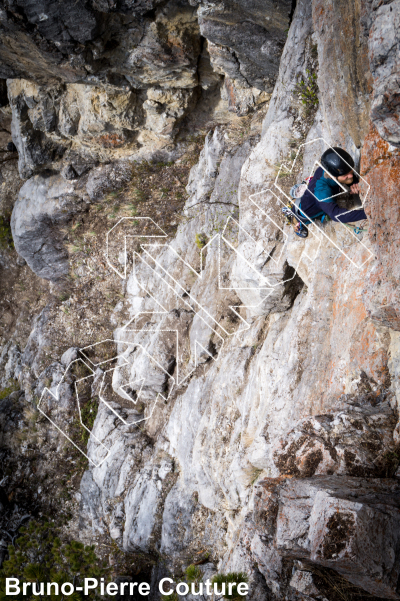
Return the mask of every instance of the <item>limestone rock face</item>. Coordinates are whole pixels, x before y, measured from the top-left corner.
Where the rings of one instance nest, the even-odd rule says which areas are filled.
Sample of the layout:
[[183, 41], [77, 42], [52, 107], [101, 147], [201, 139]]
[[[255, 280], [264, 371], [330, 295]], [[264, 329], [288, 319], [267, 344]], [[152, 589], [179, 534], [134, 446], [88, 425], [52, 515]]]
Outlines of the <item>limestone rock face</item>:
[[260, 532], [273, 537], [276, 550], [281, 556], [296, 558], [334, 569], [355, 584], [374, 595], [395, 599], [399, 597], [396, 590], [400, 566], [398, 551], [399, 490], [397, 481], [328, 476], [311, 479], [275, 481], [271, 479], [260, 482], [256, 487], [254, 517]]
[[[20, 191], [12, 212], [11, 227], [15, 247], [18, 253], [39, 277], [55, 282], [67, 274], [69, 269], [68, 252], [63, 242], [64, 234], [61, 228], [69, 223], [74, 216], [85, 211], [90, 203], [102, 198], [106, 191], [118, 189], [129, 179], [129, 166], [125, 162], [115, 163], [111, 165], [102, 165], [79, 177], [77, 172], [82, 170], [82, 162], [69, 164], [72, 176], [60, 175], [36, 175], [25, 182]], [[85, 168], [91, 168], [90, 164]]]
[[[145, 68], [154, 69], [152, 61], [156, 56], [161, 60], [160, 50], [166, 52], [167, 44], [159, 39], [159, 29], [168, 14], [179, 15], [175, 22], [180, 21], [179, 13], [196, 12], [185, 3], [173, 2], [166, 8], [157, 13], [156, 22], [142, 16], [156, 7], [159, 1], [129, 5], [120, 2], [118, 6], [104, 2], [77, 3], [71, 2], [51, 2], [44, 0], [25, 2], [4, 1], [1, 16], [2, 40], [1, 54], [3, 77], [26, 78], [44, 82], [49, 78], [66, 82], [91, 81], [103, 81], [104, 77], [112, 77], [115, 70], [117, 80], [123, 81], [125, 72], [130, 60], [139, 60]], [[190, 36], [183, 25], [188, 50], [188, 54], [175, 55], [171, 62], [178, 70], [196, 57], [191, 52]], [[174, 24], [169, 23], [171, 34], [178, 37]], [[190, 28], [190, 18], [184, 20]], [[19, 17], [21, 12], [24, 16], [24, 22]], [[138, 45], [142, 38], [143, 46]]]
[[274, 461], [282, 474], [299, 475], [306, 477], [313, 475], [338, 473], [359, 476], [388, 476], [386, 459], [394, 449], [393, 431], [397, 421], [389, 403], [381, 403], [375, 407], [353, 407], [349, 410], [301, 420], [285, 439], [280, 441], [274, 455]]
[[238, 2], [228, 2], [223, 5], [211, 2], [199, 3], [199, 22], [202, 35], [206, 37], [211, 44], [209, 48], [212, 62], [232, 79], [246, 87], [253, 87], [263, 90], [272, 91], [272, 84], [279, 62], [279, 58], [285, 42], [285, 29], [287, 28], [291, 11], [291, 2], [287, 1], [281, 2], [278, 6], [272, 2], [246, 1]]
[[150, 88], [147, 92], [147, 97], [143, 105], [146, 116], [145, 126], [147, 130], [154, 132], [163, 138], [171, 139], [176, 131], [176, 128], [183, 116], [187, 113], [189, 108], [195, 105], [197, 97], [196, 92], [191, 89], [174, 90], [168, 91], [164, 89], [155, 88]]
[[389, 249], [393, 248], [393, 233], [392, 224], [398, 219], [399, 207], [395, 197], [400, 166], [400, 153], [398, 149], [380, 138], [372, 123], [365, 141], [361, 164], [361, 170], [371, 187], [370, 198], [366, 209], [371, 222], [370, 239], [374, 249], [384, 248], [386, 252], [379, 252], [377, 260], [371, 270], [371, 280], [365, 284], [365, 293], [366, 304], [375, 322], [382, 324], [396, 331], [400, 331], [400, 324], [398, 298], [398, 286], [399, 278], [398, 263], [394, 259], [394, 255]]
[[115, 156], [141, 156], [172, 141], [178, 132], [180, 121], [192, 111], [202, 93], [221, 85], [221, 75], [228, 79], [225, 91], [231, 111], [243, 114], [253, 109], [264, 90], [272, 92], [289, 23], [290, 1], [281, 4], [244, 2], [221, 9], [218, 5], [194, 6], [184, 0], [171, 0], [166, 3], [148, 0], [141, 3], [97, 1], [76, 4], [63, 2], [4, 0], [0, 6], [0, 78], [9, 78], [9, 93], [13, 116], [13, 138], [19, 152], [19, 166], [21, 177], [26, 178], [51, 165], [61, 171], [64, 167], [63, 156], [70, 151], [101, 162]]
[[84, 165], [132, 155], [140, 156], [139, 148], [143, 146], [145, 150], [161, 148], [173, 140], [179, 129], [179, 122], [196, 104], [199, 92], [194, 87], [165, 89], [149, 87], [146, 92], [136, 92], [128, 86], [120, 87], [77, 84], [56, 85], [50, 89], [46, 86], [42, 87], [28, 81], [15, 79], [9, 82], [9, 93], [12, 112], [12, 136], [19, 153], [19, 170], [22, 177], [27, 178], [44, 169], [50, 168], [65, 172], [71, 162], [82, 166], [74, 170], [80, 175]]
[[[2, 64], [2, 77], [44, 79], [51, 77], [67, 82], [110, 80], [114, 77], [123, 81], [125, 77], [136, 87], [156, 84], [171, 87], [191, 87], [196, 84], [196, 63], [200, 47], [200, 40], [196, 10], [190, 3], [180, 0], [173, 0], [161, 7], [158, 0], [146, 0], [142, 2], [94, 0], [88, 3], [50, 2], [43, 0], [31, 0], [27, 3], [19, 0], [4, 0], [1, 16], [2, 42], [0, 53]], [[213, 3], [199, 6], [199, 21], [202, 35], [214, 44], [228, 48], [233, 62], [237, 64], [235, 78], [255, 87], [271, 85], [279, 65], [279, 56], [285, 41], [285, 30], [288, 26], [292, 3], [287, 0], [278, 6], [271, 1], [266, 3], [243, 0], [239, 3], [230, 3], [223, 8]], [[233, 72], [227, 61], [226, 73], [231, 76]], [[24, 40], [24, 44], [18, 44], [18, 36]], [[155, 13], [154, 20], [149, 15], [153, 9]], [[22, 12], [24, 21], [18, 18]]]
[[[368, 29], [363, 25], [368, 16], [367, 4], [362, 6], [354, 3], [347, 7], [338, 0], [334, 0], [328, 4], [316, 0], [312, 3], [314, 29], [318, 50], [320, 68], [318, 74], [318, 84], [324, 99], [321, 107], [331, 135], [339, 145], [359, 149], [368, 130], [369, 114], [369, 96], [371, 92], [372, 80], [368, 62]], [[354, 54], [353, 49], [357, 44], [358, 50]]]
[[[86, 449], [89, 465], [80, 483], [78, 534], [84, 541], [112, 539], [120, 549], [148, 560], [154, 582], [161, 573], [178, 573], [204, 551], [200, 564], [204, 579], [218, 572], [247, 571], [252, 599], [326, 599], [315, 571], [331, 570], [372, 595], [398, 599], [400, 516], [398, 466], [400, 379], [400, 342], [398, 228], [400, 219], [398, 198], [399, 164], [397, 104], [397, 1], [357, 3], [298, 0], [288, 32], [291, 2], [177, 2], [93, 0], [76, 5], [35, 1], [3, 0], [0, 52], [13, 117], [12, 130], [24, 182], [13, 210], [11, 226], [16, 251], [39, 277], [58, 285], [68, 273], [69, 263], [61, 229], [95, 202], [100, 208], [110, 188], [117, 195], [140, 166], [143, 180], [153, 177], [167, 155], [179, 164], [187, 140], [179, 129], [183, 123], [194, 137], [204, 112], [212, 113], [187, 180], [160, 184], [159, 202], [145, 204], [152, 215], [135, 214], [142, 206], [141, 190], [130, 188], [129, 219], [103, 214], [101, 248], [95, 258], [105, 271], [96, 277], [108, 288], [97, 311], [107, 316], [107, 352], [95, 347], [88, 396], [99, 404]], [[95, 330], [91, 341], [71, 339], [85, 321], [96, 320], [88, 306], [96, 301], [91, 289], [83, 290], [74, 289], [76, 314], [56, 318], [66, 347], [45, 366], [56, 312], [49, 302], [32, 321], [32, 332], [22, 348], [11, 338], [1, 351], [2, 383], [17, 377], [27, 402], [32, 403], [48, 388], [53, 392], [61, 381], [60, 396], [46, 396], [46, 406], [61, 427], [74, 419], [73, 372], [63, 382], [63, 373], [100, 334]], [[369, 230], [360, 232], [337, 222], [309, 224], [307, 239], [297, 237], [282, 215], [291, 186], [309, 175], [328, 144], [344, 146], [352, 155], [361, 177]], [[164, 194], [185, 195], [178, 223], [159, 239]], [[302, 104], [301, 81], [313, 88], [312, 102]], [[48, 436], [56, 451], [64, 445], [60, 432]]]
[[54, 140], [52, 134], [55, 130], [57, 121], [56, 112], [50, 94], [44, 94], [40, 103], [38, 87], [34, 84], [19, 80], [12, 80], [9, 91], [11, 100], [11, 107], [13, 111], [12, 128], [13, 141], [18, 150], [19, 156], [19, 170], [22, 177], [26, 178], [32, 175], [37, 165], [48, 166], [60, 159], [65, 151], [65, 146], [59, 141]]
[[65, 181], [61, 176], [54, 176], [44, 177], [38, 175], [26, 182], [22, 188], [14, 208], [11, 223], [14, 243], [17, 251], [26, 261], [32, 270], [41, 277], [52, 280], [57, 280], [68, 273], [68, 254], [62, 243], [62, 235], [58, 228], [70, 220], [72, 214], [79, 211], [79, 205], [84, 202], [80, 192], [69, 182]]
[[372, 22], [369, 38], [369, 52], [371, 72], [374, 79], [374, 93], [371, 111], [371, 118], [382, 138], [395, 146], [399, 147], [400, 143], [399, 114], [399, 96], [396, 78], [400, 68], [399, 34], [400, 12], [400, 2], [395, 1], [386, 3], [381, 6], [377, 3], [373, 3], [374, 10], [370, 18]]
[[[152, 317], [162, 329], [176, 329], [183, 335], [182, 357], [192, 369], [196, 344], [202, 344], [196, 366], [204, 366], [204, 373], [194, 372], [189, 383], [178, 387], [170, 413], [164, 416], [161, 406], [155, 406], [147, 429], [154, 436], [164, 433], [158, 444], [180, 465], [177, 480], [166, 497], [162, 521], [161, 547], [176, 562], [196, 532], [197, 505], [194, 494], [204, 509], [213, 514], [213, 525], [222, 513], [227, 518], [226, 550], [221, 549], [220, 570], [248, 569], [255, 592], [259, 571], [275, 595], [285, 595], [288, 587], [316, 597], [313, 581], [304, 565], [297, 577], [285, 583], [284, 569], [285, 561], [307, 561], [314, 565], [332, 568], [372, 594], [396, 598], [397, 566], [397, 541], [391, 531], [398, 529], [397, 479], [383, 479], [394, 475], [394, 465], [388, 459], [394, 451], [397, 419], [388, 370], [397, 375], [398, 355], [389, 323], [371, 319], [361, 291], [378, 263], [371, 252], [371, 241], [365, 236], [361, 245], [348, 229], [330, 223], [321, 230], [311, 227], [308, 239], [302, 242], [280, 223], [280, 189], [274, 185], [276, 163], [287, 160], [291, 148], [306, 138], [309, 142], [303, 164], [312, 166], [321, 152], [321, 144], [311, 145], [313, 138], [322, 134], [337, 144], [339, 128], [346, 125], [342, 139], [357, 159], [368, 113], [365, 79], [353, 91], [359, 101], [349, 122], [332, 99], [331, 109], [335, 117], [330, 130], [322, 110], [316, 113], [312, 131], [305, 131], [296, 100], [295, 84], [310, 63], [314, 52], [310, 40], [318, 7], [299, 2], [282, 60], [281, 69], [259, 142], [231, 153], [221, 129], [208, 136], [197, 166], [191, 171], [185, 214], [193, 219], [179, 228], [170, 250], [153, 251], [160, 274], [168, 272], [176, 284], [173, 289], [156, 277], [157, 285], [145, 265], [137, 264], [128, 279], [127, 291], [135, 311], [149, 311], [155, 305], [142, 289], [161, 299], [169, 317]], [[246, 307], [240, 315], [250, 321], [247, 331], [231, 322], [233, 337], [220, 344], [202, 318], [194, 298], [206, 306], [210, 316], [227, 314], [220, 310], [224, 295], [217, 284], [218, 254], [210, 242], [202, 269], [203, 281], [190, 277], [174, 252], [182, 253], [189, 264], [199, 265], [198, 249], [192, 242], [200, 231], [211, 239], [216, 216], [213, 206], [224, 193], [225, 203], [239, 203], [239, 218], [231, 231], [225, 228], [221, 244], [220, 277]], [[153, 467], [149, 460], [146, 490], [126, 489], [124, 544], [128, 547], [131, 540], [143, 541], [132, 520], [146, 508], [139, 498], [152, 492]], [[148, 345], [165, 370], [168, 362], [156, 345], [166, 346], [166, 339], [142, 330], [137, 340]], [[151, 362], [138, 357], [130, 372], [134, 382], [151, 372]], [[272, 477], [261, 496], [251, 488], [261, 472]], [[331, 42], [332, 30], [321, 26], [318, 32], [322, 55]], [[157, 389], [154, 381], [152, 394], [144, 392], [144, 415], [148, 415]], [[181, 321], [186, 294], [190, 296], [184, 327]], [[234, 205], [225, 212], [224, 218], [237, 219]], [[211, 540], [205, 527], [198, 540], [203, 542]], [[381, 488], [389, 493], [390, 503], [378, 496]], [[319, 91], [327, 102], [332, 98], [324, 87]], [[394, 161], [395, 152], [387, 147], [388, 161]], [[332, 535], [335, 530], [345, 532], [343, 540]], [[120, 345], [128, 333], [118, 329]], [[111, 495], [107, 485], [100, 486], [105, 496]], [[344, 90], [339, 87], [339, 100], [344, 103]], [[181, 527], [176, 526], [173, 515], [179, 515]], [[123, 380], [115, 377], [114, 391]], [[381, 532], [388, 544], [380, 543]]]
[[151, 22], [148, 20], [147, 25], [137, 46], [130, 49], [122, 65], [123, 72], [127, 80], [136, 88], [158, 85], [170, 88], [190, 88], [198, 85], [196, 70], [197, 58], [200, 53], [200, 39], [196, 11], [185, 2], [179, 1], [171, 2], [157, 11], [155, 20]]

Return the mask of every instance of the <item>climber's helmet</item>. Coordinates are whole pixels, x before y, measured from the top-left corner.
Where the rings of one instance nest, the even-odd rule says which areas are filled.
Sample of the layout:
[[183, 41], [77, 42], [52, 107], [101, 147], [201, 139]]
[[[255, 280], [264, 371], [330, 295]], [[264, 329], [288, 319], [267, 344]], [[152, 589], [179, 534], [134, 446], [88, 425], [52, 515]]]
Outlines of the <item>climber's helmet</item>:
[[336, 178], [348, 174], [354, 167], [354, 162], [350, 154], [343, 149], [338, 147], [330, 148], [324, 152], [321, 158], [321, 163], [323, 167], [328, 173]]

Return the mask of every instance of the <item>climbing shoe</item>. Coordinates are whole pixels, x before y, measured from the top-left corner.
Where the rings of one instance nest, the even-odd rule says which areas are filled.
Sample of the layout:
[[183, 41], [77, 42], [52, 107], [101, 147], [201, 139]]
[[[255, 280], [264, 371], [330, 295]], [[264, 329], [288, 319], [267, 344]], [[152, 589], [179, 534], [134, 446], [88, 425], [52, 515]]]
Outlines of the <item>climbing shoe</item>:
[[308, 229], [299, 221], [297, 221], [297, 222], [293, 224], [293, 228], [296, 235], [302, 238], [307, 238], [308, 236]]
[[294, 204], [290, 203], [289, 202], [288, 206], [282, 208], [282, 212], [286, 218], [287, 224], [293, 226], [294, 231], [296, 235], [302, 238], [306, 238], [308, 235], [308, 229], [304, 226], [302, 222], [296, 218], [295, 213], [294, 215], [295, 208]]

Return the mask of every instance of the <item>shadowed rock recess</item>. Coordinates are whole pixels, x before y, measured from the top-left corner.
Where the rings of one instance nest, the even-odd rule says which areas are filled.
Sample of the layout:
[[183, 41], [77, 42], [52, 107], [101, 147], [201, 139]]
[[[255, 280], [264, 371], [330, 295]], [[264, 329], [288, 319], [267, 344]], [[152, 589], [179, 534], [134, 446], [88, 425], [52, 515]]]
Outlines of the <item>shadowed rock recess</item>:
[[[7, 558], [7, 545], [28, 517], [53, 520], [62, 538], [96, 545], [96, 554], [111, 567], [112, 577], [152, 583], [150, 599], [159, 600], [158, 583], [162, 577], [185, 578], [185, 569], [194, 562], [204, 581], [218, 573], [246, 572], [250, 601], [400, 599], [400, 95], [400, 0], [207, 0], [0, 0], [0, 560]], [[309, 176], [327, 145], [345, 147], [355, 162], [368, 223], [361, 233], [334, 221], [311, 223], [307, 239], [297, 237], [281, 211], [291, 187]]]

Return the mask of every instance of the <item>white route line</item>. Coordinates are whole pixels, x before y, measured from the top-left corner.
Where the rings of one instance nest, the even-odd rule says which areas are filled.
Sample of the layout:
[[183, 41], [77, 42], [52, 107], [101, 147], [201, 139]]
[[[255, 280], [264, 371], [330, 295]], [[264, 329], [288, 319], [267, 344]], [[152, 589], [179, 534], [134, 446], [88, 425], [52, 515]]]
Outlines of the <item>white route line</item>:
[[[56, 393], [54, 394], [49, 388], [45, 387], [38, 403], [37, 408], [42, 415], [46, 417], [59, 432], [64, 435], [71, 444], [78, 450], [96, 467], [100, 466], [101, 464], [109, 454], [109, 450], [85, 425], [82, 421], [79, 398], [76, 384], [90, 377], [94, 377], [94, 371], [82, 360], [77, 359], [69, 364], [56, 388]], [[107, 455], [101, 462], [97, 464], [73, 441], [64, 430], [59, 427], [50, 417], [49, 415], [42, 410], [40, 406], [43, 398], [46, 393], [49, 393], [56, 401], [60, 401], [59, 392], [59, 388], [65, 378], [66, 374], [74, 363], [77, 363], [82, 361], [90, 371], [92, 371], [93, 376], [87, 376], [74, 382], [79, 415], [81, 425], [83, 426], [96, 441], [102, 447], [107, 451]]]
[[[360, 269], [370, 260], [375, 256], [371, 251], [362, 241], [357, 238], [356, 234], [346, 227], [344, 223], [340, 221], [335, 221], [335, 223], [339, 223], [364, 249], [368, 252], [369, 256], [359, 265], [329, 237], [319, 225], [314, 221], [300, 208], [302, 214], [313, 223], [316, 229], [342, 254], [356, 267]], [[282, 169], [286, 170], [288, 173], [292, 173], [298, 157], [301, 151], [302, 147], [316, 142], [323, 141], [326, 146], [335, 152], [334, 148], [329, 145], [324, 138], [320, 137], [300, 145], [295, 158], [290, 169], [283, 163], [282, 163], [274, 181], [274, 185], [289, 202], [290, 198], [277, 183]], [[347, 211], [342, 215], [347, 215], [351, 213], [355, 210], [359, 210], [364, 207], [365, 202], [370, 190], [370, 184], [353, 168], [345, 161], [348, 166], [366, 186], [367, 190], [362, 202], [361, 207], [354, 208]], [[349, 191], [328, 171], [328, 175], [346, 192]], [[327, 171], [319, 161], [314, 161], [310, 176], [314, 171], [315, 164]], [[286, 205], [278, 198], [279, 202], [284, 206]], [[315, 199], [316, 197], [313, 192], [309, 191]], [[333, 197], [341, 195], [342, 193], [333, 196]], [[273, 192], [268, 189], [264, 190]], [[309, 230], [306, 224], [307, 229]]]
[[[219, 289], [228, 290], [239, 290], [270, 289], [275, 287], [281, 285], [281, 281], [275, 284], [269, 282], [268, 277], [262, 275], [258, 269], [250, 263], [250, 261], [243, 256], [226, 238], [218, 234], [219, 252], [218, 273], [219, 271]], [[256, 273], [257, 277], [265, 282], [266, 286], [262, 286], [242, 287], [240, 286], [224, 287], [220, 285], [221, 255], [221, 237], [227, 246], [228, 246], [247, 264], [249, 268]], [[256, 247], [259, 243], [259, 241], [257, 241], [242, 227], [232, 218], [232, 222], [233, 221], [238, 224], [240, 230], [242, 230], [246, 235], [249, 238], [254, 242]], [[263, 249], [267, 256], [271, 258], [269, 253]]]
[[[81, 406], [79, 398], [78, 384], [95, 376], [93, 369], [82, 359], [76, 359], [69, 364], [56, 388], [55, 394], [47, 387], [44, 388], [37, 406], [40, 413], [47, 418], [54, 427], [78, 450], [83, 454], [94, 467], [99, 467], [108, 457], [111, 451], [100, 439], [96, 437], [93, 433], [85, 424], [82, 419]], [[58, 402], [60, 400], [59, 389], [72, 365], [81, 362], [90, 370], [91, 374], [82, 378], [75, 380], [74, 385], [80, 424], [89, 434], [107, 453], [101, 461], [97, 463], [79, 447], [63, 429], [58, 426], [55, 422], [41, 407], [44, 396], [48, 393]], [[132, 422], [128, 422], [122, 418], [104, 397], [104, 385], [107, 374], [121, 368], [131, 365], [124, 357], [124, 363], [103, 372], [99, 395], [99, 400], [107, 406], [121, 421], [124, 425], [131, 426], [146, 421], [151, 418], [158, 401], [162, 398], [164, 402], [167, 401], [174, 386], [173, 385], [167, 397], [158, 392], [154, 402], [151, 408], [148, 416]], [[138, 343], [106, 339], [98, 343], [85, 347], [85, 349], [102, 344], [106, 342], [112, 342], [115, 344], [124, 343], [131, 347], [140, 347], [142, 350], [175, 384], [175, 380], [146, 350], [142, 345]], [[93, 366], [103, 365], [111, 361], [123, 357], [122, 353], [110, 359], [96, 364], [88, 359]], [[96, 450], [96, 454], [99, 452], [100, 448]], [[126, 391], [123, 396], [126, 398]], [[133, 399], [128, 399], [134, 403]], [[140, 392], [143, 386], [143, 381]]]
[[[195, 314], [199, 316], [206, 325], [220, 338], [223, 344], [223, 338], [215, 329], [210, 326], [200, 314], [200, 311], [204, 311], [209, 318], [222, 330], [225, 335], [229, 336], [229, 334], [203, 306], [169, 273], [147, 250], [145, 247], [143, 250], [150, 259], [152, 259], [161, 270], [179, 287], [181, 291], [185, 293], [190, 300], [200, 308]], [[156, 276], [173, 291], [176, 296], [178, 296], [181, 302], [186, 305], [192, 310], [194, 309], [187, 299], [180, 296], [176, 290], [168, 281], [155, 271], [143, 257], [137, 253], [133, 253], [150, 269], [151, 269]]]
[[[153, 238], [168, 237], [168, 234], [149, 217], [123, 217], [107, 232], [106, 239], [106, 260], [108, 264], [122, 279], [126, 279], [127, 262], [126, 243], [126, 238]], [[152, 223], [163, 234], [144, 234], [142, 233], [137, 235], [131, 234], [124, 236], [124, 274], [122, 275], [114, 266], [109, 259], [109, 236], [115, 229], [119, 227], [122, 222], [127, 221], [140, 221], [148, 221]]]
[[[312, 231], [308, 228], [310, 234], [317, 239], [319, 243], [316, 249], [314, 259], [309, 255], [307, 245], [304, 249], [300, 257], [295, 268], [295, 272], [292, 277], [281, 281], [280, 284], [282, 285], [288, 281], [290, 281], [294, 278], [300, 264], [304, 256], [310, 259], [312, 263], [316, 257], [322, 241], [315, 231]], [[250, 202], [254, 205], [261, 211], [265, 213], [268, 219], [274, 223], [272, 219], [271, 219], [254, 199], [256, 197], [260, 195], [264, 194], [268, 192], [274, 196], [276, 200], [286, 207], [286, 204], [282, 202], [272, 189], [267, 188], [254, 194], [249, 197]], [[286, 233], [286, 238], [284, 246], [288, 243], [288, 237]]]
[[[283, 237], [283, 243], [279, 256], [275, 257], [263, 247], [261, 240], [257, 240], [236, 220], [229, 215], [222, 233], [212, 237], [200, 251], [200, 272], [180, 255], [170, 244], [150, 243], [140, 245], [142, 251], [157, 267], [162, 273], [157, 272], [144, 257], [135, 251], [133, 255], [135, 268], [138, 259], [164, 284], [178, 297], [181, 302], [197, 315], [220, 341], [221, 345], [217, 357], [213, 356], [198, 340], [194, 340], [194, 367], [181, 381], [180, 376], [180, 348], [179, 331], [159, 328], [146, 330], [128, 328], [131, 324], [141, 316], [148, 314], [165, 315], [170, 312], [136, 278], [139, 288], [147, 294], [162, 310], [139, 311], [120, 329], [121, 333], [125, 332], [156, 333], [174, 333], [176, 337], [176, 377], [171, 376], [141, 343], [123, 340], [108, 339], [79, 349], [85, 360], [77, 359], [69, 364], [56, 388], [55, 395], [48, 387], [44, 388], [37, 408], [94, 466], [99, 467], [108, 457], [111, 451], [83, 424], [78, 388], [78, 383], [90, 378], [94, 378], [95, 373], [88, 363], [96, 368], [104, 366], [115, 360], [123, 362], [115, 367], [103, 371], [99, 394], [99, 400], [109, 408], [124, 425], [131, 426], [150, 419], [160, 398], [166, 403], [175, 386], [181, 386], [199, 365], [198, 349], [207, 354], [213, 361], [217, 361], [224, 344], [224, 336], [228, 337], [250, 328], [250, 324], [244, 319], [236, 309], [255, 308], [259, 306], [271, 295], [275, 288], [294, 278], [301, 261], [306, 257], [312, 262], [316, 259], [322, 242], [322, 236], [327, 240], [356, 267], [360, 268], [373, 257], [373, 253], [351, 232], [352, 237], [369, 253], [369, 257], [359, 265], [331, 239], [317, 223], [312, 221], [314, 227], [312, 231], [305, 226], [318, 241], [313, 259], [308, 253], [307, 244], [301, 254], [292, 277], [277, 283], [270, 283], [268, 277], [261, 274], [260, 270], [247, 259], [226, 237], [226, 231], [230, 222], [235, 223], [238, 228], [256, 246], [261, 248], [258, 258], [263, 254], [278, 266], [289, 239], [287, 233], [267, 213], [260, 204], [259, 197], [264, 194], [271, 194], [281, 205], [287, 206], [272, 189], [267, 188], [249, 196], [250, 203], [278, 229]], [[156, 256], [151, 255], [150, 249], [167, 248], [201, 281], [203, 277], [203, 254], [214, 241], [218, 243], [218, 289], [227, 291], [250, 290], [264, 290], [269, 292], [256, 305], [228, 305], [246, 326], [230, 333], [218, 322], [216, 318], [165, 269]], [[133, 422], [126, 421], [104, 397], [107, 375], [119, 369], [132, 365], [125, 356], [129, 350], [139, 348], [164, 373], [172, 384], [167, 396], [158, 393], [147, 417]], [[91, 375], [78, 379], [74, 383], [80, 422], [90, 435], [100, 446], [96, 451], [96, 455], [101, 448], [107, 451], [106, 455], [99, 463], [95, 463], [41, 408], [42, 400], [45, 394], [49, 393], [56, 401], [60, 401], [59, 388], [73, 364], [80, 361], [90, 370]], [[122, 279], [127, 279], [127, 238], [168, 238], [166, 233], [151, 217], [123, 217], [106, 234], [106, 261], [110, 268]], [[222, 286], [221, 269], [222, 260], [221, 239], [236, 256], [236, 261], [239, 257], [257, 276], [261, 285], [249, 287]], [[142, 396], [146, 378], [142, 377], [121, 385], [116, 393], [135, 405]], [[105, 343], [127, 345], [124, 351], [109, 359], [93, 362], [88, 355], [87, 351]], [[114, 265], [110, 258], [110, 237], [117, 235], [123, 236], [123, 273]], [[322, 137], [300, 144], [291, 168], [282, 163], [277, 174], [273, 185], [286, 200], [291, 200], [278, 183], [279, 176], [283, 170], [292, 173], [302, 148], [310, 144], [322, 141], [327, 147], [332, 148]], [[153, 234], [140, 233], [135, 235], [120, 230], [130, 221], [137, 225], [142, 224], [153, 225], [159, 233]], [[131, 389], [140, 383], [140, 387], [136, 394], [136, 400], [125, 389]], [[362, 208], [370, 189], [368, 182], [352, 169], [368, 188], [362, 203]], [[330, 174], [345, 193], [347, 189]], [[311, 171], [313, 173], [316, 165], [322, 167], [319, 161], [315, 161]], [[214, 326], [213, 328], [200, 313], [204, 313]], [[179, 295], [179, 290], [185, 293], [185, 298]], [[351, 209], [344, 214], [350, 214], [355, 209]], [[215, 328], [223, 331], [221, 335]], [[172, 280], [174, 286], [167, 280]]]

